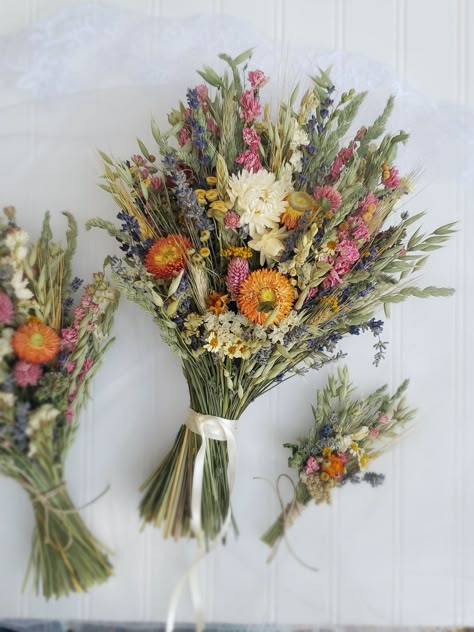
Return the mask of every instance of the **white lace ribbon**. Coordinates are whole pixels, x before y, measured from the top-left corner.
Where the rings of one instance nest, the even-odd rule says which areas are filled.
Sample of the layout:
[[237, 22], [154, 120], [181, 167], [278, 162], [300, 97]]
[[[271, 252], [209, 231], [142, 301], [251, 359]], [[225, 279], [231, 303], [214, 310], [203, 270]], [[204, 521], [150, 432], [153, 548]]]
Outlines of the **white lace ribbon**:
[[202, 442], [194, 462], [191, 504], [191, 528], [200, 546], [204, 547], [205, 540], [202, 525], [201, 504], [205, 462], [209, 440], [226, 441], [228, 460], [227, 472], [229, 495], [229, 507], [225, 518], [219, 532], [207, 549], [200, 554], [180, 580], [173, 592], [168, 610], [166, 632], [171, 632], [174, 628], [178, 603], [186, 582], [189, 582], [196, 618], [196, 630], [200, 632], [204, 630], [205, 625], [204, 614], [197, 573], [199, 564], [211, 550], [213, 550], [226, 534], [231, 521], [230, 496], [235, 482], [237, 454], [235, 435], [237, 425], [236, 421], [211, 415], [205, 415], [190, 409], [185, 423], [186, 427], [201, 436]]

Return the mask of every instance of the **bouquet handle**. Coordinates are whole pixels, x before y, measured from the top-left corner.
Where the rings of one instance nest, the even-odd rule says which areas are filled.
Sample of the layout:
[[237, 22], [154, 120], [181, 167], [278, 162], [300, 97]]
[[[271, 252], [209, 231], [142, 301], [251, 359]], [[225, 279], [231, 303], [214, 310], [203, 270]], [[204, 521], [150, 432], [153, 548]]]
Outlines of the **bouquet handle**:
[[95, 502], [106, 493], [108, 487], [96, 497], [80, 507], [76, 507], [70, 498], [65, 481], [62, 476], [62, 467], [58, 466], [52, 470], [38, 465], [27, 472], [18, 472], [15, 477], [29, 496], [32, 503], [35, 519], [32, 549], [24, 583], [24, 589], [32, 573], [36, 593], [42, 592], [47, 599], [53, 596], [57, 598], [68, 595], [72, 592], [82, 593], [94, 585], [104, 582], [111, 576], [113, 569], [108, 557], [109, 551], [91, 533], [81, 518], [79, 511]]

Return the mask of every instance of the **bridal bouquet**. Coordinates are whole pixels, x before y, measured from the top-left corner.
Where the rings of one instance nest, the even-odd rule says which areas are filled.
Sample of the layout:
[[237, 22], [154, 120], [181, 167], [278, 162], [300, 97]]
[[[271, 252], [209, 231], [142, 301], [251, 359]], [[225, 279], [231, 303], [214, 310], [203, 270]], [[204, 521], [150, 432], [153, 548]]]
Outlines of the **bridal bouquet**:
[[354, 389], [349, 381], [348, 370], [344, 368], [339, 370], [337, 375], [329, 377], [326, 387], [318, 392], [316, 405], [313, 409], [313, 420], [309, 432], [295, 444], [289, 443], [283, 445], [292, 451], [288, 461], [289, 467], [297, 469], [298, 479], [293, 500], [286, 506], [279, 517], [261, 539], [268, 545], [276, 548], [287, 530], [310, 502], [321, 503], [330, 503], [333, 490], [349, 482], [354, 483], [366, 482], [375, 487], [383, 483], [384, 475], [369, 471], [369, 464], [391, 446], [414, 417], [415, 411], [406, 406], [404, 397], [409, 381], [403, 382], [394, 395], [389, 396], [385, 385], [366, 397], [353, 397]]
[[207, 67], [199, 73], [206, 83], [187, 90], [186, 100], [169, 114], [170, 129], [162, 133], [154, 122], [151, 130], [158, 146], [159, 160], [139, 141], [140, 153], [119, 161], [101, 152], [105, 170], [103, 186], [119, 207], [118, 224], [97, 218], [88, 224], [104, 229], [119, 242], [123, 254], [107, 258], [117, 287], [150, 314], [162, 332], [163, 338], [180, 358], [189, 389], [190, 410], [169, 453], [144, 484], [140, 510], [143, 520], [162, 527], [165, 536], [186, 537], [193, 535], [208, 542], [222, 536], [230, 521], [230, 492], [235, 471], [235, 424], [251, 402], [287, 379], [331, 360], [341, 337], [369, 331], [376, 337], [376, 363], [383, 357], [387, 345], [380, 337], [384, 323], [375, 317], [379, 310], [409, 298], [448, 295], [452, 290], [410, 285], [409, 278], [420, 271], [428, 256], [448, 239], [452, 226], [447, 224], [428, 236], [408, 230], [421, 216], [398, 211], [401, 199], [412, 189], [412, 176], [401, 177], [394, 163], [398, 145], [408, 139], [406, 132], [382, 135], [394, 103], [391, 97], [382, 113], [369, 127], [361, 127], [346, 141], [364, 95], [352, 91], [338, 95], [326, 71], [310, 78], [310, 86], [298, 102], [298, 89], [273, 112], [261, 103], [261, 92], [269, 80], [261, 70], [246, 71], [250, 50], [235, 59], [222, 55], [230, 70], [222, 75]]
[[44, 220], [40, 240], [31, 244], [27, 233], [16, 224], [14, 209], [5, 209], [6, 219], [0, 222], [0, 472], [18, 482], [31, 498], [36, 521], [33, 537], [29, 568], [33, 573], [35, 589], [47, 598], [83, 591], [107, 579], [113, 571], [105, 549], [88, 530], [69, 496], [64, 479], [64, 461], [77, 431], [79, 413], [87, 399], [92, 379], [111, 340], [109, 336], [118, 297], [105, 280], [102, 273], [95, 274], [92, 284], [86, 286], [77, 306], [73, 310], [73, 296], [82, 282], [71, 273], [77, 230], [74, 218], [68, 214], [67, 244], [65, 248], [53, 241], [48, 213]]

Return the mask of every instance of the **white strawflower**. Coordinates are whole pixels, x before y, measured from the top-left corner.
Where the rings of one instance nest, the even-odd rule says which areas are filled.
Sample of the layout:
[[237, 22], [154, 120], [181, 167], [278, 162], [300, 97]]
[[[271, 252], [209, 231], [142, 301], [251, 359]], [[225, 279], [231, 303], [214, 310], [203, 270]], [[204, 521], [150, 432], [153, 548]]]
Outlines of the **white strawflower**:
[[260, 265], [264, 265], [267, 260], [274, 261], [281, 255], [284, 249], [284, 238], [287, 233], [287, 229], [283, 227], [281, 228], [272, 230], [261, 235], [255, 235], [254, 239], [250, 240], [247, 244], [254, 250], [260, 252]]
[[27, 434], [30, 435], [36, 431], [43, 427], [48, 426], [54, 422], [59, 413], [59, 411], [50, 404], [44, 404], [37, 409], [32, 412], [29, 416], [28, 423]]
[[301, 172], [303, 167], [303, 163], [302, 160], [303, 156], [302, 152], [298, 150], [293, 152], [289, 161], [289, 164], [294, 172], [300, 173]]
[[234, 175], [230, 178], [227, 193], [233, 206], [240, 216], [242, 226], [247, 225], [251, 237], [264, 233], [268, 229], [277, 228], [280, 217], [288, 203], [284, 200], [291, 190], [288, 180], [277, 180], [274, 174], [263, 169], [255, 173], [251, 173], [246, 170]]
[[290, 142], [290, 150], [294, 151], [301, 146], [306, 146], [310, 144], [310, 139], [307, 133], [301, 128], [296, 119], [292, 119], [293, 125], [293, 131], [292, 138]]
[[8, 249], [10, 250], [12, 258], [19, 264], [27, 255], [28, 251], [27, 245], [29, 241], [29, 236], [24, 230], [20, 229], [15, 229], [8, 233], [5, 239], [5, 243]]
[[33, 298], [33, 294], [28, 288], [28, 279], [24, 277], [23, 272], [20, 268], [14, 272], [10, 282], [14, 290], [16, 297], [20, 300], [29, 300]]

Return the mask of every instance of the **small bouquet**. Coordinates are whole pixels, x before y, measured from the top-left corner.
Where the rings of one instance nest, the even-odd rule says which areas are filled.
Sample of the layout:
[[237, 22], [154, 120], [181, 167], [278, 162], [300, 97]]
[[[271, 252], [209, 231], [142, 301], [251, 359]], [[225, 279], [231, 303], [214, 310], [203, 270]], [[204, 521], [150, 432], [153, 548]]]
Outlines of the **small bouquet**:
[[295, 444], [291, 443], [283, 444], [292, 451], [288, 461], [289, 467], [297, 470], [298, 478], [293, 499], [285, 508], [280, 516], [262, 537], [263, 542], [276, 549], [282, 537], [310, 502], [330, 504], [333, 490], [349, 482], [354, 483], [366, 482], [375, 487], [383, 483], [384, 475], [369, 471], [369, 464], [392, 445], [416, 414], [405, 405], [405, 397], [408, 381], [403, 382], [394, 395], [389, 396], [385, 385], [366, 397], [353, 397], [354, 389], [350, 382], [347, 368], [339, 369], [336, 376], [330, 376], [324, 389], [318, 392], [316, 405], [313, 409], [313, 421], [309, 432]]
[[261, 70], [247, 71], [248, 51], [235, 59], [221, 55], [231, 70], [221, 75], [208, 67], [199, 73], [206, 83], [188, 90], [185, 101], [169, 114], [170, 129], [164, 133], [151, 123], [161, 162], [139, 141], [140, 153], [127, 160], [116, 160], [101, 151], [105, 171], [103, 187], [117, 203], [119, 225], [97, 218], [88, 225], [103, 228], [119, 242], [123, 255], [108, 257], [117, 288], [148, 312], [162, 331], [164, 339], [181, 359], [189, 390], [190, 411], [169, 453], [144, 484], [140, 510], [143, 520], [162, 527], [165, 536], [186, 537], [193, 535], [210, 542], [223, 534], [230, 520], [229, 497], [235, 470], [235, 424], [251, 402], [289, 378], [330, 361], [341, 338], [368, 330], [376, 336], [376, 363], [383, 357], [387, 345], [380, 337], [384, 323], [374, 315], [410, 297], [446, 296], [452, 290], [410, 285], [409, 278], [419, 272], [431, 252], [442, 246], [453, 230], [450, 223], [429, 234], [409, 234], [410, 226], [422, 217], [398, 211], [399, 202], [412, 189], [412, 176], [400, 177], [394, 162], [398, 145], [408, 139], [406, 132], [382, 135], [394, 103], [393, 97], [372, 125], [355, 130], [351, 141], [344, 142], [366, 93], [347, 92], [338, 96], [327, 72], [310, 78], [311, 85], [298, 103], [296, 88], [287, 102], [280, 102], [275, 115], [259, 99], [268, 79]]
[[14, 208], [5, 209], [6, 220], [0, 222], [0, 471], [18, 482], [28, 494], [32, 502], [36, 522], [33, 537], [29, 569], [33, 574], [35, 589], [47, 598], [85, 591], [95, 584], [103, 582], [111, 575], [112, 569], [104, 546], [94, 538], [82, 520], [68, 493], [64, 477], [64, 461], [77, 431], [79, 413], [87, 399], [93, 377], [109, 344], [113, 315], [118, 303], [118, 294], [110, 288], [102, 273], [95, 274], [92, 284], [86, 286], [77, 307], [73, 308], [73, 295], [83, 282], [71, 275], [72, 260], [75, 250], [77, 228], [74, 218], [68, 213], [67, 247], [54, 242], [47, 213], [44, 220], [41, 236], [37, 243], [29, 244], [29, 235], [15, 223]]

